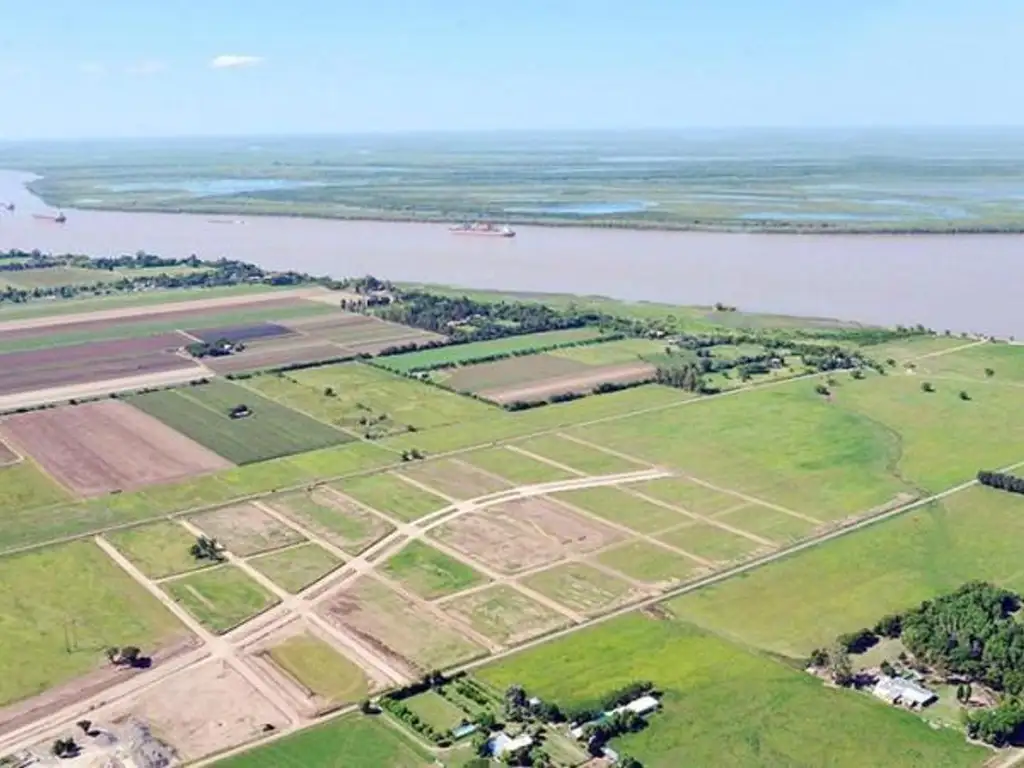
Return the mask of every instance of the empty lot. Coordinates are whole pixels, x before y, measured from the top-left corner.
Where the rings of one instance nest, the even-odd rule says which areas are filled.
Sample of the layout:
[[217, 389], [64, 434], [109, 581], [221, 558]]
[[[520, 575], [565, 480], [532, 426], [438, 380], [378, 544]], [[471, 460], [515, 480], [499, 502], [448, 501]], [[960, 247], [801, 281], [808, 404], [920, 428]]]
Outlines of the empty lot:
[[31, 456], [60, 483], [79, 495], [94, 496], [117, 490], [132, 490], [156, 483], [170, 482], [232, 466], [230, 462], [126, 403], [110, 400], [10, 416], [0, 421], [0, 434]]

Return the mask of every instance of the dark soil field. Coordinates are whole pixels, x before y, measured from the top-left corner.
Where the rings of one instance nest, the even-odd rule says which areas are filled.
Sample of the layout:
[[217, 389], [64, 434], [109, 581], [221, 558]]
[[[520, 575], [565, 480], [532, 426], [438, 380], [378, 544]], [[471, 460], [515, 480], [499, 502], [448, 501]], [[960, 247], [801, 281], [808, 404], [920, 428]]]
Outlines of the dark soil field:
[[58, 348], [9, 353], [0, 356], [0, 394], [8, 394], [174, 370], [192, 367], [194, 363], [174, 353], [189, 340], [176, 332], [137, 339], [99, 342]]
[[0, 435], [34, 459], [59, 482], [80, 496], [97, 496], [117, 490], [132, 490], [152, 484], [181, 480], [194, 475], [231, 467], [231, 463], [148, 415], [123, 402], [107, 400], [98, 402], [15, 415], [0, 421]]
[[214, 327], [197, 330], [185, 330], [188, 334], [208, 343], [212, 343], [221, 339], [227, 339], [234, 342], [247, 342], [256, 340], [295, 335], [294, 331], [274, 323], [261, 323], [252, 325]]
[[430, 341], [443, 339], [441, 335], [367, 316], [354, 314], [346, 314], [325, 319], [321, 318], [300, 319], [283, 322], [289, 327], [303, 334], [350, 348], [373, 346], [361, 353], [372, 354], [386, 347], [409, 343], [413, 341], [424, 344]]

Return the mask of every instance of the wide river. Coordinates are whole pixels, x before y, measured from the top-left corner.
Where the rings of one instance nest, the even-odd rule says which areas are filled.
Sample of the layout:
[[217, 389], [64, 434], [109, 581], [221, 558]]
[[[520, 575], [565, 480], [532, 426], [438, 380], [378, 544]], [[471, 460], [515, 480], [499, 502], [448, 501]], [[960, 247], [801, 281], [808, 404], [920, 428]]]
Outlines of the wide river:
[[274, 269], [291, 269], [340, 277], [369, 274], [398, 281], [431, 282], [478, 288], [608, 295], [618, 298], [705, 305], [719, 301], [751, 311], [838, 318], [884, 324], [924, 324], [932, 328], [1024, 337], [1024, 235], [966, 236], [841, 236], [664, 232], [576, 228], [521, 227], [514, 239], [451, 236], [443, 225], [337, 221], [278, 217], [247, 217], [80, 211], [68, 210], [64, 226], [31, 216], [48, 208], [23, 187], [30, 174], [0, 170], [0, 202], [15, 202], [16, 214], [0, 213], [0, 248], [106, 255], [144, 251], [167, 256], [233, 257]]

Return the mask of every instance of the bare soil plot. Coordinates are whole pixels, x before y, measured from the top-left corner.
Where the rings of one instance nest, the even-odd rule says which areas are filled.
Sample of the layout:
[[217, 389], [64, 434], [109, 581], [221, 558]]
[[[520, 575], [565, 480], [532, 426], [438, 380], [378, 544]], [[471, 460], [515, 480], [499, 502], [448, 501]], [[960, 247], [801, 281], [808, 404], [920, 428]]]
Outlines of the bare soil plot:
[[207, 536], [215, 538], [223, 544], [232, 552], [241, 556], [247, 556], [283, 547], [303, 541], [303, 537], [296, 531], [252, 504], [242, 504], [193, 515], [188, 518], [190, 522], [202, 530]]
[[0, 394], [7, 394], [182, 369], [195, 368], [198, 372], [203, 370], [193, 362], [173, 352], [190, 341], [180, 334], [173, 333], [133, 339], [89, 343], [57, 348], [6, 353], [0, 356]]
[[209, 327], [193, 330], [184, 331], [189, 335], [197, 338], [206, 343], [213, 343], [222, 339], [227, 339], [233, 342], [246, 342], [279, 337], [290, 337], [296, 335], [293, 331], [279, 324], [266, 322], [256, 324]]
[[435, 615], [426, 611], [408, 599], [371, 577], [362, 577], [351, 586], [329, 597], [318, 609], [326, 619], [355, 635], [377, 652], [387, 657], [411, 675], [416, 676], [431, 669], [444, 668], [483, 654], [484, 650], [451, 628], [439, 622]]
[[247, 562], [265, 576], [289, 593], [296, 594], [323, 578], [341, 565], [343, 561], [329, 551], [314, 543], [306, 543], [297, 546], [252, 558]]
[[349, 479], [329, 486], [345, 496], [353, 498], [360, 503], [389, 517], [403, 521], [410, 522], [450, 505], [447, 499], [409, 483], [392, 473], [386, 472]]
[[0, 467], [9, 466], [20, 462], [22, 459], [21, 455], [16, 451], [1, 438], [0, 439]]
[[757, 504], [749, 504], [718, 514], [716, 518], [729, 525], [760, 536], [782, 543], [805, 537], [815, 530], [815, 523]]
[[631, 578], [657, 589], [663, 589], [691, 578], [708, 570], [702, 564], [673, 551], [644, 541], [633, 541], [600, 553], [595, 557], [598, 562]]
[[226, 565], [198, 572], [162, 583], [162, 588], [200, 622], [214, 632], [222, 634], [241, 624], [276, 604], [279, 600], [235, 565]]
[[469, 557], [505, 573], [512, 573], [558, 561], [570, 553], [581, 554], [593, 552], [622, 539], [622, 534], [607, 526], [573, 513], [552, 500], [541, 498], [531, 498], [506, 503], [455, 519], [432, 530], [431, 535]]
[[230, 462], [146, 414], [123, 402], [109, 400], [9, 416], [0, 422], [0, 434], [30, 455], [50, 474], [69, 489], [82, 496], [97, 496], [117, 490], [134, 490], [151, 484], [172, 482], [233, 466]]
[[575, 611], [587, 614], [595, 614], [642, 597], [646, 592], [635, 588], [626, 580], [581, 562], [570, 562], [528, 576], [522, 581], [525, 585], [538, 592]]
[[156, 579], [200, 569], [209, 565], [209, 560], [198, 560], [189, 553], [196, 538], [177, 522], [162, 521], [156, 523], [110, 532], [103, 536], [147, 576]]
[[657, 536], [658, 539], [668, 544], [709, 560], [723, 562], [728, 562], [758, 550], [762, 545], [752, 540], [706, 523], [695, 523]]
[[394, 526], [381, 517], [348, 498], [325, 489], [318, 488], [311, 491], [272, 497], [271, 505], [309, 531], [317, 535], [351, 555], [357, 555], [394, 530]]
[[337, 359], [346, 357], [353, 353], [325, 342], [315, 341], [308, 343], [301, 343], [298, 339], [290, 338], [284, 342], [262, 343], [253, 347], [247, 347], [244, 351], [229, 356], [208, 359], [204, 362], [212, 370], [222, 375], [257, 371], [261, 370]]
[[399, 474], [409, 477], [450, 497], [460, 500], [466, 500], [486, 495], [513, 487], [510, 483], [499, 477], [457, 459], [443, 459], [436, 461], [430, 461], [404, 467]]
[[172, 676], [117, 706], [115, 719], [137, 718], [147, 722], [160, 737], [175, 747], [183, 761], [189, 762], [210, 754], [225, 750], [264, 735], [264, 726], [269, 723], [277, 729], [285, 728], [289, 722], [286, 716], [282, 713], [224, 660], [216, 659], [203, 664], [184, 674]]
[[586, 365], [570, 360], [546, 354], [528, 355], [495, 361], [464, 366], [444, 372], [443, 382], [449, 387], [458, 391], [480, 392], [490, 390], [499, 390], [534, 384], [541, 381], [585, 374], [590, 370]]
[[648, 534], [682, 524], [690, 519], [683, 514], [634, 496], [618, 488], [607, 486], [557, 493], [555, 497], [597, 516], [626, 527], [643, 534]]
[[603, 383], [626, 384], [652, 380], [656, 372], [656, 366], [648, 363], [638, 362], [595, 368], [573, 375], [537, 381], [528, 385], [521, 385], [478, 391], [479, 396], [500, 404], [506, 404], [519, 401], [528, 402], [545, 400], [555, 395], [570, 393], [587, 393]]
[[535, 601], [508, 585], [500, 584], [453, 599], [445, 603], [443, 609], [446, 613], [466, 623], [483, 635], [503, 645], [513, 645], [566, 625], [569, 619], [550, 608]]

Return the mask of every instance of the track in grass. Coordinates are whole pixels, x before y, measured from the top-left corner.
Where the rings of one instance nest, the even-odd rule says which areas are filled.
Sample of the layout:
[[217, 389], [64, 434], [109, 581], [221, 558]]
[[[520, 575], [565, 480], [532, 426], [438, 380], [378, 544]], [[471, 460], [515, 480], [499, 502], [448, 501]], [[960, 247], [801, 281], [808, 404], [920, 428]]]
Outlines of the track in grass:
[[277, 603], [278, 599], [234, 565], [225, 565], [161, 583], [162, 588], [201, 623], [212, 631], [221, 634], [246, 621]]
[[365, 697], [368, 691], [368, 682], [365, 674], [360, 668], [333, 649], [329, 644], [307, 632], [293, 636], [271, 647], [267, 652], [272, 661], [315, 695], [330, 704], [347, 703], [357, 701]]
[[[247, 464], [353, 441], [352, 436], [243, 388], [227, 382], [214, 381], [207, 384], [134, 396], [129, 400], [135, 406], [236, 464]], [[252, 414], [239, 418], [230, 418], [230, 411], [240, 405], [246, 405]]]
[[385, 562], [380, 569], [382, 573], [397, 581], [412, 592], [426, 599], [431, 599], [451, 594], [482, 583], [487, 580], [470, 566], [428, 545], [414, 540]]
[[248, 561], [250, 565], [286, 591], [293, 594], [297, 593], [326, 576], [342, 564], [342, 560], [330, 552], [314, 543], [308, 543], [252, 558]]

